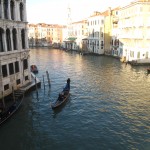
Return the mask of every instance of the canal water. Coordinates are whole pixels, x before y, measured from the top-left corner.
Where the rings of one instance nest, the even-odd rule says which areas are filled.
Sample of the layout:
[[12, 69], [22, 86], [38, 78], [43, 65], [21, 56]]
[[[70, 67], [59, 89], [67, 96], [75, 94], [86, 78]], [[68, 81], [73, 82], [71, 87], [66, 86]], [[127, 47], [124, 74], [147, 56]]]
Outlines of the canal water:
[[[0, 149], [3, 150], [79, 150], [129, 150], [133, 149], [140, 150], [150, 150], [150, 75], [146, 75], [146, 67], [134, 67], [122, 63], [117, 59], [105, 56], [83, 56], [73, 52], [72, 53], [54, 49], [31, 49], [30, 55], [31, 63], [38, 65], [39, 73], [35, 75], [42, 81], [41, 88], [38, 89], [38, 95], [35, 90], [25, 95], [24, 101], [20, 109], [13, 117], [0, 127]], [[71, 78], [71, 94], [67, 103], [59, 109], [54, 112], [51, 108], [50, 103], [57, 99], [58, 93], [62, 90], [65, 85], [67, 78]], [[48, 70], [51, 81], [51, 88], [48, 84], [46, 74]], [[43, 77], [45, 81], [45, 88], [44, 90]]]

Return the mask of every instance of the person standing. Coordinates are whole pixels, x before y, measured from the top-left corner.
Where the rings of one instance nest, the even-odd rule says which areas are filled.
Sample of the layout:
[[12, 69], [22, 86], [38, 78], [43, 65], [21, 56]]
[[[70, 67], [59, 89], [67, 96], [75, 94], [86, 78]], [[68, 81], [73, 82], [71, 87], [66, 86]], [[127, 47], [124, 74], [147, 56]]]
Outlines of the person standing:
[[68, 91], [70, 91], [70, 78], [68, 78], [67, 81], [65, 88], [64, 87], [63, 92]]

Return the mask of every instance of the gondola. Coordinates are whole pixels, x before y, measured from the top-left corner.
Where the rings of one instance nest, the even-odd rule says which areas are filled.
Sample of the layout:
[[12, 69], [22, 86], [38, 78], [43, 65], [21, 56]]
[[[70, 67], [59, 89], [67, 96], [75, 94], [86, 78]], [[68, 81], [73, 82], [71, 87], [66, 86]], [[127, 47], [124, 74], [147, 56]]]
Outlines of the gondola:
[[59, 95], [56, 101], [52, 103], [51, 104], [52, 109], [55, 109], [62, 106], [64, 104], [65, 104], [69, 97], [70, 93], [70, 91], [66, 91], [60, 94]]
[[7, 108], [3, 109], [5, 108], [0, 108], [0, 125], [4, 123], [6, 121], [18, 110], [23, 100], [23, 96], [22, 95], [19, 99], [14, 102], [13, 103], [12, 105]]
[[38, 69], [36, 65], [31, 65], [30, 69], [31, 67], [31, 72], [36, 73], [38, 73]]

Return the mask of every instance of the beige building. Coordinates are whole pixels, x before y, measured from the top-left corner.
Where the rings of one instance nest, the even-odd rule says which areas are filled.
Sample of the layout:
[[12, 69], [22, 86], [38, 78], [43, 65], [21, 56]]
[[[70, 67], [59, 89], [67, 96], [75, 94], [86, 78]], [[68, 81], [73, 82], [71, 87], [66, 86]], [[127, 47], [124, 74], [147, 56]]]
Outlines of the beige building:
[[1, 0], [0, 3], [0, 88], [0, 99], [4, 96], [6, 96], [12, 93], [12, 89], [16, 90], [17, 89], [22, 86], [25, 85], [31, 81], [30, 67], [29, 58], [29, 54], [27, 26], [26, 9], [26, 0]]
[[111, 46], [112, 32], [112, 14], [111, 16], [112, 12], [111, 14], [111, 8], [109, 8], [109, 9], [102, 13], [105, 17], [104, 24], [104, 52], [105, 54], [109, 54], [109, 56], [112, 52], [111, 51]]
[[119, 34], [118, 21], [119, 21], [118, 18], [120, 7], [118, 7], [111, 10], [111, 17], [112, 23], [111, 30], [111, 34], [110, 49], [111, 55], [118, 57], [122, 57], [122, 50], [120, 50], [119, 45], [119, 36], [118, 38]]
[[120, 9], [119, 7], [112, 9], [109, 7], [106, 11], [102, 13], [105, 17], [104, 26], [104, 53], [107, 55], [111, 55], [120, 57], [120, 55], [122, 55], [119, 49], [119, 45], [118, 32], [119, 32], [118, 25], [118, 19], [119, 9]]
[[87, 22], [88, 38], [87, 36], [88, 40], [88, 51], [98, 54], [104, 54], [104, 15], [103, 15], [99, 12], [94, 12], [94, 14], [89, 17], [88, 17]]
[[133, 2], [126, 6], [121, 8], [119, 11], [119, 20], [118, 25], [119, 31], [119, 35], [118, 37], [120, 41], [119, 46], [123, 53], [123, 60], [126, 61], [132, 62], [132, 61], [140, 63], [146, 63], [150, 62], [150, 0], [136, 0], [138, 1], [133, 1]]
[[28, 39], [29, 37], [29, 45], [32, 46], [52, 46], [56, 47], [62, 44], [63, 40], [63, 35], [65, 27], [66, 28], [65, 26], [52, 24], [38, 23], [40, 24], [29, 24], [28, 28], [29, 30]]

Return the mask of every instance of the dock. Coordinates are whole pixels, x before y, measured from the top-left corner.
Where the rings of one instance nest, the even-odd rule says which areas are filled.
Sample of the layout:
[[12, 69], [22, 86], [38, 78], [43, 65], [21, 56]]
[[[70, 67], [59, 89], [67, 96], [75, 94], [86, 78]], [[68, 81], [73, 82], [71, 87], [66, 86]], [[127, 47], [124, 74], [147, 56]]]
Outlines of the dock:
[[31, 79], [32, 77], [31, 83], [30, 81], [27, 85], [23, 86], [18, 90], [23, 91], [25, 92], [23, 93], [25, 93], [33, 89], [37, 89], [36, 88], [41, 86], [41, 81], [33, 74], [35, 73], [31, 73]]
[[[16, 90], [13, 90], [12, 95], [13, 96], [9, 96], [7, 104], [7, 106], [5, 105], [2, 107], [0, 107], [0, 125], [2, 124], [10, 118], [19, 108], [24, 98], [24, 94], [30, 90], [34, 88], [34, 89], [38, 90], [36, 89], [41, 86], [41, 83], [39, 79], [32, 73], [31, 74], [31, 78], [32, 78], [31, 82], [30, 82], [26, 85]], [[3, 101], [4, 103], [4, 100]]]

